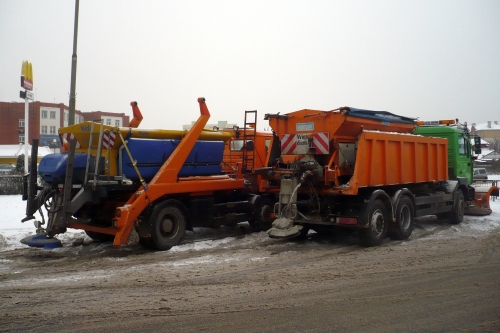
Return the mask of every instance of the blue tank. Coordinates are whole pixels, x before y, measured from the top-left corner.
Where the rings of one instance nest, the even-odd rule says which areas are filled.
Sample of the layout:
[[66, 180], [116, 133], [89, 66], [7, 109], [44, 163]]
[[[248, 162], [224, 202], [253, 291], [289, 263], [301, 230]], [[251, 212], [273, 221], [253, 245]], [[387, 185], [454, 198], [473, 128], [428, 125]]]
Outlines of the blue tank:
[[[131, 138], [126, 142], [129, 149], [143, 178], [148, 182], [155, 176], [159, 169], [179, 144], [181, 140], [137, 139]], [[204, 176], [221, 174], [224, 149], [224, 142], [220, 141], [197, 141], [194, 147], [185, 162], [178, 175], [179, 177], [196, 176]], [[38, 172], [45, 182], [52, 183], [64, 183], [66, 171], [68, 155], [67, 153], [55, 153], [44, 156], [39, 164]], [[74, 184], [80, 184], [84, 182], [87, 154], [81, 153], [76, 153], [74, 158], [73, 181]], [[138, 180], [139, 178], [126, 151], [123, 149], [121, 153], [122, 157], [118, 164], [122, 173], [128, 178], [134, 180]]]
[[[67, 153], [55, 153], [44, 156], [41, 160], [38, 167], [38, 173], [46, 183], [64, 183], [67, 165], [68, 155]], [[83, 183], [85, 173], [87, 154], [80, 153], [76, 153], [74, 160], [73, 183]]]
[[[128, 140], [127, 144], [132, 156], [137, 162], [137, 166], [142, 177], [147, 181], [151, 180], [155, 176], [159, 169], [179, 144], [181, 140], [175, 140], [167, 139], [163, 140], [151, 139], [136, 139], [132, 138]], [[220, 141], [197, 141], [186, 160], [178, 175], [180, 177], [216, 175], [222, 173], [222, 164], [224, 149], [224, 142]], [[124, 149], [122, 152], [122, 163], [121, 161], [122, 172], [128, 179], [137, 180], [138, 176], [127, 153]]]

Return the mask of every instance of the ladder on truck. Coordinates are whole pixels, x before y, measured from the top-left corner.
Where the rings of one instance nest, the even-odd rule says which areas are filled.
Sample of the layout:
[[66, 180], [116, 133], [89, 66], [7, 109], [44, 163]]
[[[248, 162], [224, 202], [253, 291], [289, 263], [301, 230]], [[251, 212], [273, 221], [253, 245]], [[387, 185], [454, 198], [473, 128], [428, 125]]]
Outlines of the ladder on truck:
[[[92, 184], [92, 189], [95, 189], [97, 185], [104, 185], [117, 184], [118, 182], [112, 177], [103, 174], [107, 163], [109, 163], [111, 145], [108, 141], [107, 152], [107, 156], [103, 157], [102, 155], [104, 138], [105, 132], [110, 137], [110, 130], [104, 130], [103, 123], [104, 119], [95, 119], [92, 120], [87, 157], [84, 184]], [[92, 149], [97, 149], [96, 156], [92, 155]], [[98, 135], [97, 144], [93, 138]], [[96, 132], [96, 125], [99, 125], [99, 130]]]
[[242, 173], [251, 173], [255, 165], [255, 141], [256, 137], [257, 117], [257, 110], [251, 111], [245, 111], [244, 125], [243, 132], [243, 144], [245, 148], [242, 155]]

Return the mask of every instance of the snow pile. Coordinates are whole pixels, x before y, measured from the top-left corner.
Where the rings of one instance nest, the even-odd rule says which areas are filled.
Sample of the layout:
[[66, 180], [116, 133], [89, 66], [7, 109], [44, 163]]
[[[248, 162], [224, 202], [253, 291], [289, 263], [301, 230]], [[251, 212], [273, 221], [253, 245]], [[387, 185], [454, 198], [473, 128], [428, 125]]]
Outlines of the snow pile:
[[[32, 220], [23, 223], [21, 221], [26, 215], [26, 201], [23, 201], [21, 195], [0, 195], [0, 206], [2, 207], [0, 215], [0, 251], [11, 250], [17, 248], [24, 248], [27, 246], [19, 242], [22, 238], [35, 234], [36, 229]], [[88, 243], [92, 240], [81, 230], [68, 229], [68, 232], [57, 237], [64, 245], [73, 243], [78, 237]], [[41, 220], [40, 214], [36, 213], [34, 218], [37, 220]]]

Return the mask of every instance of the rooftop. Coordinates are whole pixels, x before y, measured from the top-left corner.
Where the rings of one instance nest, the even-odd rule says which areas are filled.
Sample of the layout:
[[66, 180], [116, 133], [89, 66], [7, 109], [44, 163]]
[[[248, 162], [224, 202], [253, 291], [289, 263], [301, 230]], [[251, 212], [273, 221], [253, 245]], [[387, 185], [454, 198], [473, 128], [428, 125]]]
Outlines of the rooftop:
[[[23, 144], [20, 144], [16, 145], [0, 145], [0, 158], [10, 158], [24, 154], [25, 150], [25, 145]], [[39, 147], [38, 148], [38, 157], [42, 157], [49, 154], [53, 153], [53, 150], [50, 148], [45, 146], [41, 146]], [[31, 157], [31, 145], [28, 145], [28, 153]]]

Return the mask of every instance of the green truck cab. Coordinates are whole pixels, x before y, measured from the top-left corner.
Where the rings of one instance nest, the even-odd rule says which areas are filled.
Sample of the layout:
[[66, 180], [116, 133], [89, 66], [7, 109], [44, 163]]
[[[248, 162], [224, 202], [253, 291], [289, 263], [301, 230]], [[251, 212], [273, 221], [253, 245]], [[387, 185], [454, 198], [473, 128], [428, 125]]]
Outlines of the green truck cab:
[[470, 141], [470, 134], [466, 128], [451, 126], [417, 126], [414, 130], [414, 134], [430, 137], [446, 138], [448, 141], [448, 165], [449, 179], [462, 179], [462, 183], [466, 178], [467, 184], [473, 183], [473, 162], [472, 149]]
[[[474, 201], [476, 194], [476, 189], [470, 185], [473, 183], [473, 159], [472, 148], [470, 138], [470, 133], [466, 125], [459, 125], [452, 121], [454, 125], [433, 125], [415, 126], [413, 134], [429, 137], [436, 137], [448, 139], [448, 176], [450, 180], [457, 180], [460, 186], [463, 190], [465, 200], [470, 202]], [[481, 154], [480, 141], [480, 137], [474, 137], [474, 154]]]

